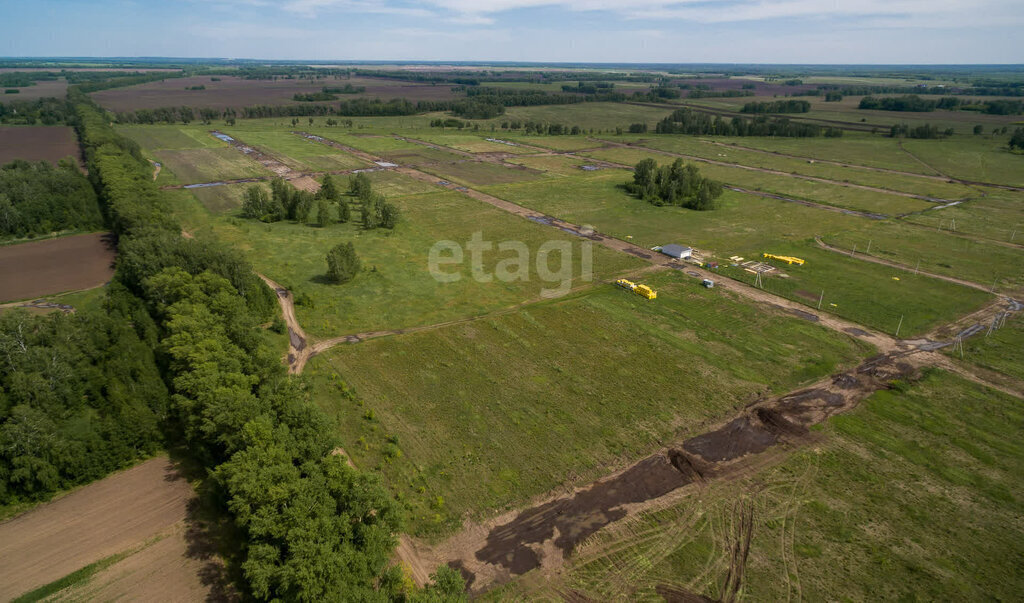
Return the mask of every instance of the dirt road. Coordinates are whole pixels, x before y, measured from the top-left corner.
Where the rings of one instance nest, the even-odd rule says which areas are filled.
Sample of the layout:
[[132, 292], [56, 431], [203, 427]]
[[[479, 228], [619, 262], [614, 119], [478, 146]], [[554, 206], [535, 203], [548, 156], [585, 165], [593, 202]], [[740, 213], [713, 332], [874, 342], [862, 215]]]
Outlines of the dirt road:
[[[186, 517], [187, 507], [194, 494], [188, 482], [180, 476], [166, 457], [158, 457], [81, 488], [53, 502], [44, 504], [22, 515], [0, 524], [0, 600], [9, 600], [105, 558], [141, 547], [149, 540], [178, 529]], [[205, 591], [199, 577], [200, 561], [170, 556], [150, 559], [148, 567], [158, 574], [166, 567], [189, 562], [192, 572], [177, 573], [187, 584], [170, 585], [165, 597], [183, 587], [192, 592]]]
[[297, 318], [295, 313], [293, 296], [291, 292], [271, 279], [262, 274], [256, 273], [275, 293], [285, 321], [289, 338], [289, 348], [286, 361], [290, 373], [299, 374], [312, 354], [312, 349], [307, 343], [308, 339]]

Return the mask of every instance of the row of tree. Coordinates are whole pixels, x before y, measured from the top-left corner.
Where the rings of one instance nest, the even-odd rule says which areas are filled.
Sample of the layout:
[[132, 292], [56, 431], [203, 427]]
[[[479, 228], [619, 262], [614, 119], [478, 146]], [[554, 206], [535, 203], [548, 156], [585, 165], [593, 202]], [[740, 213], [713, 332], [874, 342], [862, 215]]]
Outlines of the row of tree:
[[677, 159], [670, 165], [659, 166], [654, 159], [648, 158], [639, 162], [634, 169], [633, 181], [626, 183], [626, 190], [644, 200], [657, 206], [672, 205], [703, 211], [715, 209], [715, 201], [723, 192], [722, 184], [701, 176], [697, 167], [691, 164], [685, 166], [681, 159]]
[[765, 113], [807, 113], [810, 109], [810, 102], [803, 100], [786, 99], [788, 100], [783, 100], [763, 102], [751, 102], [747, 103], [742, 107], [741, 112], [758, 114]]
[[[407, 596], [399, 569], [388, 567], [401, 521], [401, 510], [376, 477], [352, 469], [332, 451], [337, 444], [329, 421], [280, 363], [279, 354], [268, 347], [259, 326], [276, 314], [275, 298], [239, 254], [215, 241], [183, 238], [152, 178], [149, 167], [106, 121], [103, 112], [82, 95], [75, 99], [90, 172], [120, 240], [116, 282], [137, 298], [156, 328], [159, 358], [171, 394], [168, 425], [173, 438], [183, 440], [192, 456], [205, 466], [214, 497], [230, 521], [239, 549], [228, 561], [237, 569], [245, 595], [260, 600], [343, 600], [393, 599]], [[408, 598], [457, 595], [462, 587], [457, 571], [441, 568], [432, 591], [409, 593]]]
[[717, 135], [726, 136], [769, 136], [792, 137], [814, 137], [818, 136], [835, 137], [842, 137], [842, 130], [837, 128], [825, 128], [812, 124], [793, 122], [785, 118], [772, 118], [763, 115], [750, 119], [735, 117], [728, 121], [719, 116], [714, 116], [687, 108], [682, 108], [675, 111], [656, 125], [655, 132], [661, 134]]
[[64, 159], [55, 167], [47, 161], [32, 163], [22, 160], [17, 160], [0, 168], [0, 238], [9, 237], [17, 238], [32, 237], [57, 231], [74, 230], [94, 230], [103, 226], [103, 218], [96, 195], [90, 183], [73, 159]]
[[[315, 212], [315, 225], [325, 227], [335, 222], [346, 223], [353, 217], [349, 198], [341, 192], [332, 175], [326, 174], [323, 179], [320, 188], [315, 194], [296, 188], [282, 178], [274, 178], [270, 184], [270, 194], [262, 184], [253, 184], [244, 192], [241, 212], [243, 217], [260, 220], [269, 223], [285, 220], [306, 223]], [[354, 198], [360, 204], [363, 229], [371, 230], [380, 227], [394, 230], [401, 216], [398, 208], [387, 200], [383, 194], [373, 191], [371, 181], [365, 173], [359, 173], [350, 178], [347, 195]], [[332, 206], [337, 206], [337, 220], [332, 215]]]
[[66, 101], [62, 99], [48, 97], [31, 100], [16, 100], [4, 102], [0, 102], [0, 124], [57, 125], [70, 123], [73, 116], [72, 110]]
[[902, 137], [918, 139], [936, 139], [951, 136], [954, 134], [953, 128], [947, 128], [941, 131], [937, 126], [927, 123], [919, 126], [912, 127], [907, 124], [895, 124], [891, 126], [889, 136], [894, 138], [898, 137]]
[[869, 109], [895, 111], [931, 112], [937, 109], [975, 111], [986, 114], [1001, 115], [1018, 115], [1024, 113], [1024, 101], [1009, 99], [983, 100], [969, 99], [947, 96], [937, 99], [924, 99], [916, 95], [908, 95], [897, 97], [877, 97], [867, 96], [861, 99], [859, 109]]

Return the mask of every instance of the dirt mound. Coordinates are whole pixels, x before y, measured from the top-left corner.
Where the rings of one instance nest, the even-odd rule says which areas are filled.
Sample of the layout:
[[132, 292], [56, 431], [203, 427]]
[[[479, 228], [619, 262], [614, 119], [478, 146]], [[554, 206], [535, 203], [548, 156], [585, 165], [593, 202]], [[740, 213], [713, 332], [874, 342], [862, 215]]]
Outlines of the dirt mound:
[[567, 498], [558, 499], [523, 512], [510, 522], [495, 528], [488, 534], [485, 546], [474, 553], [477, 560], [506, 568], [512, 575], [518, 575], [540, 566], [541, 558], [533, 548], [554, 537], [553, 545], [568, 555], [574, 546], [600, 529], [626, 515], [623, 505], [642, 502], [659, 497], [693, 481], [676, 467], [667, 455], [661, 454], [644, 459], [618, 475], [598, 483]]
[[734, 420], [717, 430], [688, 439], [683, 445], [685, 451], [699, 456], [708, 461], [721, 462], [733, 460], [748, 455], [762, 452], [778, 442], [777, 435], [764, 426], [762, 422], [751, 416], [743, 416]]
[[776, 409], [766, 407], [756, 409], [755, 414], [757, 417], [768, 430], [774, 432], [778, 437], [803, 438], [808, 434], [808, 429], [804, 426], [788, 419], [783, 413]]

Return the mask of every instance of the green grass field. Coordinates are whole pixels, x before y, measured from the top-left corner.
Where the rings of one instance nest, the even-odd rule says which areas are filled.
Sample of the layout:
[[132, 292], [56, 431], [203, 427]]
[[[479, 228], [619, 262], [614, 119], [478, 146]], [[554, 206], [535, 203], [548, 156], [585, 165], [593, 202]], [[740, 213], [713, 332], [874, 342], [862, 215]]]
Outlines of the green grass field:
[[[458, 193], [442, 192], [390, 197], [403, 214], [403, 221], [395, 231], [364, 231], [354, 223], [336, 224], [323, 228], [284, 222], [271, 224], [231, 217], [212, 220], [197, 233], [211, 232], [246, 253], [259, 271], [294, 290], [297, 296], [310, 295], [314, 304], [297, 306], [297, 315], [306, 332], [322, 338], [373, 330], [425, 325], [486, 313], [542, 296], [542, 290], [555, 288], [559, 283], [540, 281], [534, 262], [530, 266], [531, 279], [524, 281], [480, 283], [470, 276], [470, 253], [466, 250], [458, 282], [438, 283], [427, 269], [430, 249], [437, 241], [450, 240], [465, 246], [474, 232], [481, 232], [484, 239], [494, 242], [521, 240], [531, 250], [530, 261], [535, 262], [538, 249], [548, 240], [572, 243], [572, 287], [585, 283], [580, 276], [581, 249], [577, 238], [502, 212]], [[344, 285], [329, 284], [323, 279], [326, 271], [325, 255], [332, 246], [352, 240], [365, 268], [356, 279]], [[594, 278], [600, 279], [644, 265], [639, 260], [598, 247], [593, 249]], [[482, 266], [490, 275], [499, 261], [513, 256], [510, 252], [485, 252]], [[553, 271], [558, 269], [558, 253], [549, 261]], [[444, 266], [444, 271], [455, 271], [456, 267]], [[358, 220], [358, 205], [353, 212]]]
[[223, 131], [235, 138], [269, 153], [297, 171], [333, 171], [363, 168], [371, 164], [345, 152], [304, 138], [287, 131], [269, 131], [261, 129], [248, 129], [243, 127], [229, 127]]
[[[1019, 314], [1014, 314], [1005, 320], [1004, 326], [986, 335], [982, 334], [964, 340], [963, 360], [1016, 379], [1020, 383], [1024, 383], [1024, 321]], [[959, 358], [957, 353], [949, 351], [954, 357]]]
[[641, 515], [594, 536], [558, 574], [539, 581], [530, 575], [484, 598], [550, 600], [567, 591], [595, 600], [657, 600], [655, 587], [672, 587], [718, 599], [729, 567], [729, 532], [735, 524], [740, 501], [753, 508], [753, 536], [744, 574], [742, 596], [751, 600], [1013, 600], [1024, 585], [1018, 562], [1024, 554], [1024, 532], [1020, 520], [1024, 495], [1024, 449], [1018, 435], [1024, 418], [1019, 401], [938, 370], [907, 389], [878, 392], [849, 413], [832, 418], [819, 432], [824, 439], [794, 452], [790, 458], [749, 478], [731, 482], [714, 482], [671, 508]]
[[[761, 395], [785, 390], [828, 373], [869, 352], [861, 343], [798, 319], [738, 301], [720, 290], [707, 290], [675, 272], [660, 272], [642, 278], [658, 290], [658, 299], [649, 301], [609, 284], [560, 300], [534, 305], [511, 314], [467, 324], [340, 347], [312, 360], [308, 369], [319, 404], [333, 415], [347, 451], [358, 466], [378, 469], [412, 509], [414, 532], [424, 536], [457, 528], [466, 512], [477, 518], [514, 507], [558, 485], [588, 481], [656, 449], [663, 442], [692, 433]], [[341, 380], [356, 388], [355, 398]]]
[[273, 176], [271, 172], [255, 161], [233, 148], [222, 148], [210, 149], [169, 150], [158, 150], [153, 152], [154, 157], [166, 168], [172, 171], [179, 181], [184, 184], [201, 183], [244, 178]]
[[984, 197], [973, 199], [958, 206], [948, 207], [938, 211], [928, 211], [908, 216], [904, 219], [909, 222], [939, 229], [1006, 242], [1024, 244], [1024, 215], [1020, 212], [1024, 205], [1024, 194], [1015, 192], [986, 188]]

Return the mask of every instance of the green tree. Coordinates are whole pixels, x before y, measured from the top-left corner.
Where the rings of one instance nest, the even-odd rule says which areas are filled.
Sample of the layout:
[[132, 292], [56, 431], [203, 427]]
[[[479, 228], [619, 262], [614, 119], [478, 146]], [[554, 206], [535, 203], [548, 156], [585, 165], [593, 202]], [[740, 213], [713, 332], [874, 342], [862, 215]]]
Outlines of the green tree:
[[343, 198], [338, 198], [338, 205], [339, 223], [347, 223], [351, 218], [351, 210], [349, 205], [347, 201]]
[[330, 206], [328, 202], [325, 198], [320, 198], [317, 202], [317, 225], [321, 227], [325, 227], [330, 224]]
[[305, 222], [308, 218], [313, 208], [314, 198], [313, 194], [303, 190], [295, 190], [293, 195], [294, 219], [299, 222]]
[[328, 267], [327, 274], [328, 278], [333, 282], [337, 284], [345, 283], [355, 277], [361, 268], [361, 262], [351, 241], [336, 246], [329, 251], [326, 257]]
[[274, 213], [275, 202], [262, 186], [258, 184], [254, 184], [247, 188], [243, 196], [242, 213], [244, 217], [256, 219], [262, 219]]
[[322, 182], [321, 186], [316, 195], [318, 199], [326, 199], [329, 201], [336, 201], [340, 198], [341, 194], [337, 187], [334, 179], [330, 174], [326, 174]]
[[372, 190], [371, 182], [368, 176], [364, 173], [359, 173], [349, 179], [349, 193], [359, 199], [364, 201], [370, 197]]
[[[1024, 128], [1016, 128], [1008, 143], [1009, 148], [1012, 150], [1017, 150], [1024, 151]], [[1006, 128], [1002, 128], [1005, 134]]]
[[398, 223], [400, 218], [400, 213], [397, 207], [391, 203], [387, 202], [383, 202], [380, 206], [380, 226], [389, 229], [394, 229]]

